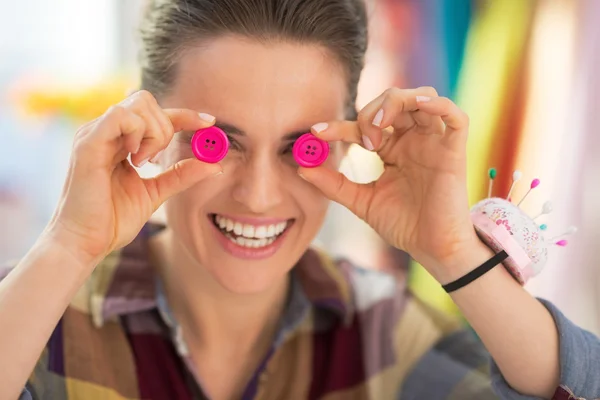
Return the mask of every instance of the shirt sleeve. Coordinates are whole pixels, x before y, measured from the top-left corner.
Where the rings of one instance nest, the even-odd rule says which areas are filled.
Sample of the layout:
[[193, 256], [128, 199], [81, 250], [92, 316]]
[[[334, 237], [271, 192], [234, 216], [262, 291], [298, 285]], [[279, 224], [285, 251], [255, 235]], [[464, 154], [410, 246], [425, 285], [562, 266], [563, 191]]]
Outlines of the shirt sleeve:
[[398, 398], [404, 400], [428, 399], [433, 400], [448, 400], [452, 399], [477, 400], [498, 399], [498, 395], [494, 393], [490, 380], [489, 373], [490, 358], [489, 354], [474, 333], [467, 328], [453, 333], [443, 338], [419, 360], [405, 380]]
[[[498, 367], [476, 335], [469, 328], [453, 333], [443, 338], [419, 360], [403, 384], [400, 399], [480, 399], [539, 400], [544, 399], [524, 395], [511, 388], [502, 375]], [[575, 325], [569, 320], [551, 303], [545, 300], [540, 300], [551, 313], [556, 323], [560, 340], [560, 359], [561, 369], [560, 384], [551, 400], [585, 400], [600, 399], [600, 339]]]
[[[543, 299], [538, 299], [547, 308], [553, 317], [558, 329], [560, 344], [560, 385], [555, 392], [553, 400], [567, 400], [572, 399], [583, 400], [600, 399], [600, 339], [589, 332], [578, 327], [572, 322], [553, 304]], [[512, 389], [503, 377], [497, 366], [492, 359], [491, 364], [491, 376], [494, 388], [502, 399], [517, 400], [537, 400], [540, 398], [521, 395]]]

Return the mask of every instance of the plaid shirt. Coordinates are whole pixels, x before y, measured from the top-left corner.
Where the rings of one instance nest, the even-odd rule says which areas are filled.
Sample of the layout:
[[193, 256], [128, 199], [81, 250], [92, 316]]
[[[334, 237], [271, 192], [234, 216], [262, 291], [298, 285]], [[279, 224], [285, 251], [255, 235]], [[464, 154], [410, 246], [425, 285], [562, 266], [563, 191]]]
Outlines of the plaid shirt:
[[[343, 260], [334, 260], [317, 250], [308, 250], [292, 271], [291, 293], [270, 350], [245, 387], [243, 399], [448, 399], [532, 399], [510, 389], [476, 337], [458, 321], [435, 311], [414, 297], [391, 277], [376, 271], [360, 269]], [[55, 329], [20, 399], [170, 399], [207, 399], [175, 320], [167, 303], [160, 284], [148, 261], [148, 237], [160, 228], [149, 223], [131, 244], [107, 257], [96, 269], [76, 296]], [[545, 303], [557, 320], [562, 339], [561, 352], [569, 351], [574, 358], [581, 356], [574, 343], [589, 339], [586, 333], [573, 326], [551, 304]], [[575, 383], [571, 390], [565, 385], [557, 389], [554, 399], [570, 399], [575, 388], [586, 394], [600, 387]], [[563, 356], [563, 370], [573, 359]], [[574, 376], [563, 376], [568, 382], [582, 372], [573, 371]]]

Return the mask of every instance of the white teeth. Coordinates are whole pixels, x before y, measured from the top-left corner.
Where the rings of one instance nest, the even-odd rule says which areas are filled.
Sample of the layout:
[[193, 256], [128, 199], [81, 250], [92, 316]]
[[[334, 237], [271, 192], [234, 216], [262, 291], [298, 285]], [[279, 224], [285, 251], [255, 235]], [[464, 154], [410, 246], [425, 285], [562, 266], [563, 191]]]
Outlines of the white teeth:
[[242, 224], [236, 222], [235, 224], [234, 222], [234, 233], [237, 235], [242, 235], [243, 229]]
[[245, 224], [243, 227], [243, 231], [242, 235], [245, 237], [249, 238], [253, 238], [254, 236], [254, 230], [255, 232], [254, 226]]
[[[275, 224], [258, 226], [249, 224], [243, 224], [219, 215], [215, 215], [214, 222], [223, 232], [233, 232], [237, 236], [242, 236], [247, 239], [260, 239], [273, 240], [287, 228], [287, 221], [282, 222]], [[256, 246], [260, 247], [265, 245], [256, 240]], [[250, 241], [248, 247], [254, 246], [254, 241]], [[237, 239], [233, 239], [237, 243]]]
[[264, 226], [260, 226], [255, 229], [255, 233], [254, 234], [256, 238], [260, 238], [260, 239], [268, 237], [267, 236], [267, 228]]
[[275, 233], [278, 234], [280, 234], [285, 228], [287, 224], [288, 223], [284, 222], [276, 225]]
[[260, 239], [251, 239], [243, 237], [239, 237], [235, 238], [227, 234], [226, 237], [234, 243], [244, 247], [251, 248], [261, 248], [269, 245], [273, 243], [276, 238]]

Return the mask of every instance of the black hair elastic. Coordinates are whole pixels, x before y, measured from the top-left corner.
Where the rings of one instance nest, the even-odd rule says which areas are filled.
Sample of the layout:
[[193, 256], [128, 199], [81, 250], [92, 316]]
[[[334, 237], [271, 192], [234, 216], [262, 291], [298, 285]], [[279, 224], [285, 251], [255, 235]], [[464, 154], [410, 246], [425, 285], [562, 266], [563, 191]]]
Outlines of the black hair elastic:
[[448, 293], [452, 292], [461, 288], [467, 285], [473, 281], [480, 277], [489, 271], [497, 265], [503, 262], [508, 256], [505, 250], [502, 250], [480, 266], [471, 271], [462, 277], [441, 287]]

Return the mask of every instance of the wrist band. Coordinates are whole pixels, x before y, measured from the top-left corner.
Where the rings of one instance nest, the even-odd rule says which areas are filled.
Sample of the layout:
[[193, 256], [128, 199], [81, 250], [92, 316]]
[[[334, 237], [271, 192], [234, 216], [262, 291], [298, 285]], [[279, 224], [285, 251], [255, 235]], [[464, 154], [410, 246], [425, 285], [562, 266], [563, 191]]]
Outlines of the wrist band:
[[489, 271], [497, 265], [503, 262], [508, 256], [506, 251], [502, 250], [480, 266], [471, 271], [462, 277], [441, 287], [448, 293], [452, 292], [465, 286], [483, 275]]

